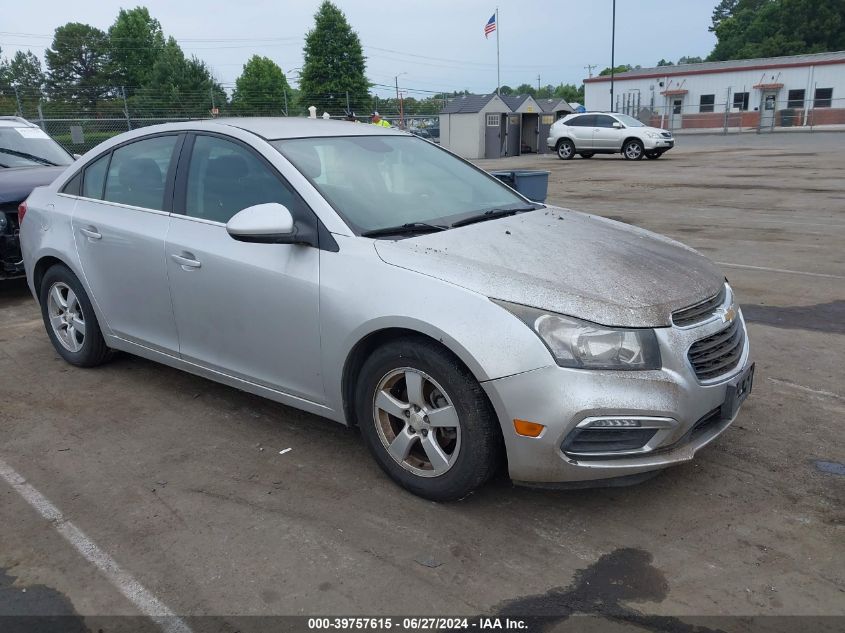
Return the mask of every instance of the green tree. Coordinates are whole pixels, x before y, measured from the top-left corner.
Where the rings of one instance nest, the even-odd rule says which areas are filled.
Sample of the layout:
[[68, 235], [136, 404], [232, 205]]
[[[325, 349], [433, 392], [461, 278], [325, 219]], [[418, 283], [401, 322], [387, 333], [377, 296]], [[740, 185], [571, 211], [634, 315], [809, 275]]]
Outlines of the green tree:
[[515, 94], [522, 95], [529, 94], [533, 96], [536, 94], [536, 89], [531, 84], [523, 83], [515, 88]]
[[674, 65], [674, 62], [661, 58], [657, 63], [657, 67], [672, 66]]
[[708, 59], [716, 60], [745, 59], [759, 57], [792, 55], [839, 50], [845, 49], [845, 0], [723, 0], [714, 11], [711, 29], [716, 35], [718, 41]]
[[502, 95], [509, 96], [507, 95], [515, 94], [515, 92], [513, 88], [507, 85], [502, 85], [499, 89], [499, 94]]
[[87, 24], [77, 23], [68, 23], [56, 29], [51, 47], [45, 51], [45, 59], [48, 72], [46, 83], [47, 91], [55, 102], [73, 103], [89, 111], [94, 111], [101, 100], [108, 96], [112, 89], [105, 73], [108, 62], [108, 37], [103, 31]]
[[573, 84], [564, 84], [562, 83], [556, 87], [554, 93], [554, 97], [566, 100], [568, 102], [574, 102], [583, 103], [584, 99], [584, 87], [582, 83], [579, 87]]
[[45, 79], [40, 60], [30, 51], [17, 51], [10, 60], [4, 59], [0, 60], [0, 95], [7, 98], [3, 106], [4, 111], [17, 112], [19, 106], [25, 115], [34, 114], [42, 97], [42, 90]]
[[109, 58], [108, 72], [110, 79], [116, 86], [125, 87], [130, 95], [136, 88], [147, 86], [152, 69], [165, 44], [165, 40], [161, 25], [157, 19], [153, 18], [146, 7], [137, 7], [130, 10], [121, 9], [108, 32], [109, 44]]
[[214, 79], [205, 63], [195, 57], [187, 58], [174, 38], [170, 37], [166, 42], [157, 60], [151, 69], [147, 87], [136, 91], [133, 100], [133, 108], [146, 116], [203, 117], [210, 115], [213, 106], [224, 110], [227, 105], [226, 93]]
[[39, 93], [44, 83], [45, 79], [40, 60], [29, 49], [27, 52], [17, 51], [11, 59], [3, 62], [5, 69], [3, 80], [11, 87], [28, 92]]
[[611, 75], [611, 71], [615, 75], [630, 71], [636, 69], [640, 68], [639, 64], [635, 67], [628, 64], [622, 64], [612, 69], [608, 67], [602, 70], [599, 74], [599, 76], [607, 76]]
[[340, 115], [345, 111], [348, 97], [349, 107], [356, 112], [365, 112], [370, 106], [369, 85], [365, 75], [365, 60], [358, 34], [352, 30], [343, 12], [328, 0], [324, 0], [315, 15], [315, 25], [306, 35], [304, 50], [304, 63], [300, 77], [300, 104], [303, 109], [315, 104], [319, 111], [327, 111], [331, 114]]
[[283, 114], [287, 115], [286, 107], [290, 96], [290, 88], [282, 69], [270, 58], [253, 55], [244, 66], [241, 74], [236, 81], [236, 85], [232, 97], [232, 108], [235, 113], [241, 115], [260, 115], [277, 116]]

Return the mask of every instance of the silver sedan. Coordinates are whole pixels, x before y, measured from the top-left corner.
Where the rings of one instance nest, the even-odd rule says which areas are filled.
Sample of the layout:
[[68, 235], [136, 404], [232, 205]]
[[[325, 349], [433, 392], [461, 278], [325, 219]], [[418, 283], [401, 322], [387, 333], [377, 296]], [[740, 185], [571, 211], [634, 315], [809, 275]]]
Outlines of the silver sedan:
[[753, 371], [744, 321], [729, 284], [711, 262], [683, 245], [625, 224], [532, 202], [475, 167], [431, 143], [398, 131], [343, 122], [290, 119], [234, 119], [155, 126], [123, 134], [93, 149], [49, 186], [36, 189], [21, 209], [21, 239], [29, 285], [41, 307], [48, 337], [63, 359], [82, 368], [100, 365], [119, 349], [357, 427], [377, 462], [396, 483], [435, 501], [461, 498], [480, 486], [505, 462], [514, 482], [537, 485], [634, 482], [662, 468], [688, 460], [729, 426], [751, 388]]

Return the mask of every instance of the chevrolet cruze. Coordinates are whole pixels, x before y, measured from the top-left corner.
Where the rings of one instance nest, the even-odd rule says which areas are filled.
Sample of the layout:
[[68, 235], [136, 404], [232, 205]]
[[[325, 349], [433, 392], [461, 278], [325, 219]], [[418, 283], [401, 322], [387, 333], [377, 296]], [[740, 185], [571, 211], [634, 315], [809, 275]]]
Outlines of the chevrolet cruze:
[[537, 485], [634, 482], [659, 469], [686, 461], [730, 426], [751, 387], [753, 373], [745, 324], [729, 284], [712, 262], [677, 242], [618, 222], [532, 202], [475, 167], [431, 143], [399, 131], [345, 122], [254, 118], [168, 124], [124, 133], [93, 149], [49, 186], [36, 189], [19, 210], [26, 273], [54, 348], [67, 362], [84, 368], [101, 364], [119, 349], [357, 427], [381, 468], [400, 485], [427, 498], [444, 501], [468, 495], [505, 463], [514, 482]]

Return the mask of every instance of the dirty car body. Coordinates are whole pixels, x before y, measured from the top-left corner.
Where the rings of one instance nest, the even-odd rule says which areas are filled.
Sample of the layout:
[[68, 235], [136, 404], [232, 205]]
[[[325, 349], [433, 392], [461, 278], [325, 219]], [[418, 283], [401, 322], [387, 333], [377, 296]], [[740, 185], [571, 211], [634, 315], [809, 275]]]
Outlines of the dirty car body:
[[[750, 388], [753, 372], [744, 320], [725, 277], [704, 256], [674, 241], [618, 222], [532, 202], [447, 151], [400, 131], [328, 121], [234, 119], [157, 126], [124, 134], [92, 150], [50, 186], [35, 190], [29, 199], [21, 235], [28, 279], [57, 350], [71, 362], [84, 365], [57, 342], [86, 311], [85, 336], [75, 332], [71, 345], [84, 347], [100, 331], [105, 347], [130, 352], [348, 424], [357, 424], [378, 462], [398, 483], [425, 497], [443, 499], [462, 497], [489, 477], [503, 447], [513, 481], [541, 485], [622, 480], [686, 461], [730, 426]], [[268, 173], [284, 185], [284, 192], [267, 199], [258, 196]], [[155, 197], [132, 188], [141, 174], [154, 174]], [[88, 297], [69, 313], [67, 289]], [[219, 193], [215, 187], [228, 177], [237, 191]], [[143, 158], [140, 141], [158, 152]], [[265, 225], [281, 219], [273, 236]], [[252, 164], [231, 157], [242, 151]]]

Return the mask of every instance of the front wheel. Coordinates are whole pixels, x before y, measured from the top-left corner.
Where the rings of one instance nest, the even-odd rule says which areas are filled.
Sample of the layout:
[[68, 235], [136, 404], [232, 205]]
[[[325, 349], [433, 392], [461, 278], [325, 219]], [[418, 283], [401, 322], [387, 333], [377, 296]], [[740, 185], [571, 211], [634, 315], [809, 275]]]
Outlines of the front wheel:
[[570, 139], [561, 139], [557, 145], [556, 150], [558, 157], [562, 160], [571, 160], [574, 156], [576, 152], [574, 144]]
[[644, 154], [644, 144], [639, 140], [635, 139], [631, 139], [623, 146], [623, 155], [628, 160], [641, 160]]
[[394, 481], [417, 495], [436, 501], [460, 499], [482, 485], [494, 472], [498, 462], [500, 443], [496, 417], [480, 385], [460, 361], [435, 342], [424, 339], [410, 338], [391, 342], [377, 349], [366, 361], [360, 372], [356, 392], [356, 411], [358, 423], [367, 446], [380, 466]]

